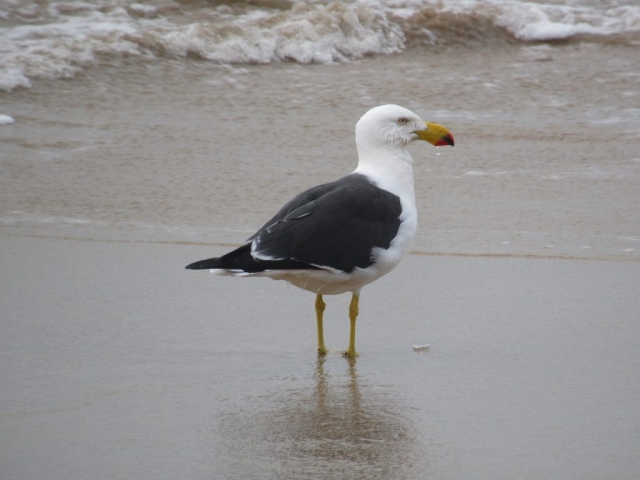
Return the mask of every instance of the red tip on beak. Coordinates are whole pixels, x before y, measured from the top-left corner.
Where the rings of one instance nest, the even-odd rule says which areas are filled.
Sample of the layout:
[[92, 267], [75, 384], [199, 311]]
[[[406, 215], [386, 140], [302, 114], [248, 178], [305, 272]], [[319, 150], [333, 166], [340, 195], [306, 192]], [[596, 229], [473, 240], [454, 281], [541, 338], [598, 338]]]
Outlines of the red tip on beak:
[[441, 146], [454, 146], [454, 138], [452, 134], [448, 133], [441, 139], [434, 145], [438, 147]]

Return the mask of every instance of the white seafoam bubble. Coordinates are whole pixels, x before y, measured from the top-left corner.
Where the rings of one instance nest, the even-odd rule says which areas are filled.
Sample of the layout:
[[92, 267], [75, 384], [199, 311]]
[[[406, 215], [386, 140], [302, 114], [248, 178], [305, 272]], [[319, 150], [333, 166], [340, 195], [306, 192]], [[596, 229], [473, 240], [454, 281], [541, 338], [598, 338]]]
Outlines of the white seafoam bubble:
[[430, 351], [430, 344], [414, 344], [412, 347], [413, 350], [417, 352], [426, 352]]
[[0, 125], [14, 124], [14, 119], [10, 116], [2, 114], [0, 114]]

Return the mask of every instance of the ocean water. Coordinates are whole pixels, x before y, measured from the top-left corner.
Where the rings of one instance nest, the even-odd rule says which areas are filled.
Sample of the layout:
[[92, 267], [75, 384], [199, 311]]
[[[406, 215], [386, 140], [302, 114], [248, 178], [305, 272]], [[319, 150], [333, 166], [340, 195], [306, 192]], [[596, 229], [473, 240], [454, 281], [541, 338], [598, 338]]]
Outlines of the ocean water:
[[575, 1], [523, 2], [510, 0], [310, 2], [287, 1], [225, 2], [155, 0], [143, 3], [127, 1], [60, 2], [11, 0], [0, 5], [0, 51], [1, 229], [13, 233], [81, 238], [184, 242], [224, 245], [239, 244], [284, 202], [302, 189], [346, 174], [356, 166], [352, 127], [362, 113], [381, 103], [400, 103], [430, 120], [446, 124], [457, 138], [455, 149], [414, 148], [420, 223], [414, 254], [505, 255], [632, 260], [640, 259], [640, 7], [633, 1]]
[[348, 2], [269, 0], [249, 2], [222, 2], [163, 0], [140, 2], [125, 0], [71, 1], [52, 1], [6, 0], [0, 7], [0, 88], [9, 91], [17, 87], [27, 87], [38, 78], [69, 78], [99, 65], [126, 63], [126, 59], [145, 64], [192, 57], [219, 64], [265, 64], [288, 61], [304, 64], [315, 63], [327, 65], [371, 56], [403, 52], [415, 45], [440, 46], [461, 45], [468, 47], [552, 41], [581, 40], [636, 46], [640, 38], [640, 8], [634, 0], [620, 0], [604, 2], [588, 0], [567, 0], [532, 2], [512, 0], [377, 0]]

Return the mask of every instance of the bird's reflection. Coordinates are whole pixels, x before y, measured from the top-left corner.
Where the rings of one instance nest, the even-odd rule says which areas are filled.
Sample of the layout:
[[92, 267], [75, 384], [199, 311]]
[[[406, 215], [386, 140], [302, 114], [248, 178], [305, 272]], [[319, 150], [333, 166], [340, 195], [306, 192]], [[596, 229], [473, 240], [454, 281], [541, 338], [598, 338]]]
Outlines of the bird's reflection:
[[[318, 358], [314, 372], [310, 376], [312, 385], [281, 392], [268, 401], [270, 407], [253, 414], [240, 414], [227, 417], [222, 433], [226, 436], [226, 450], [235, 460], [228, 466], [237, 473], [242, 471], [245, 478], [321, 478], [344, 479], [363, 478], [371, 479], [402, 478], [402, 472], [410, 468], [420, 455], [417, 436], [396, 397], [385, 387], [372, 385], [359, 377], [356, 366], [357, 360], [322, 356]], [[331, 362], [331, 369], [327, 368], [327, 362]]]

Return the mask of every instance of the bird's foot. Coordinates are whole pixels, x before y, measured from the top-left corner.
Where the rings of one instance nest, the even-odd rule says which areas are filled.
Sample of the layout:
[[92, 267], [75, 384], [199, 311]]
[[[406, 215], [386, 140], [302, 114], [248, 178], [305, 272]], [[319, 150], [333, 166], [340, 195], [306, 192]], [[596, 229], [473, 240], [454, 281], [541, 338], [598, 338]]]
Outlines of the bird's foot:
[[343, 353], [343, 356], [346, 358], [354, 358], [360, 355], [359, 354], [359, 353], [354, 350], [356, 349], [349, 349]]
[[319, 346], [317, 350], [318, 354], [321, 355], [325, 355], [327, 354], [329, 350], [325, 347], [323, 346]]

